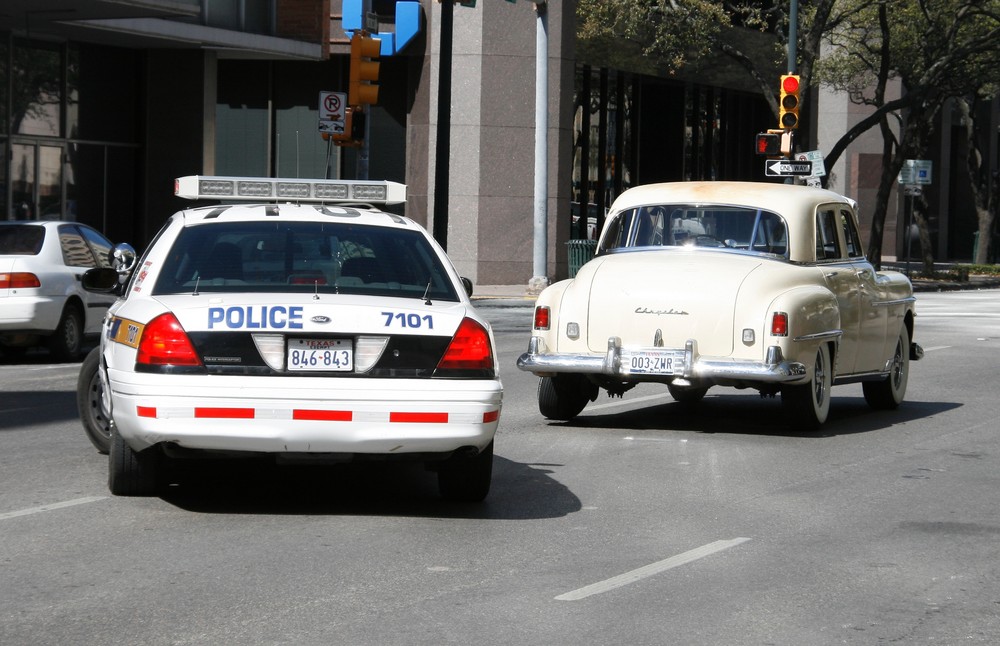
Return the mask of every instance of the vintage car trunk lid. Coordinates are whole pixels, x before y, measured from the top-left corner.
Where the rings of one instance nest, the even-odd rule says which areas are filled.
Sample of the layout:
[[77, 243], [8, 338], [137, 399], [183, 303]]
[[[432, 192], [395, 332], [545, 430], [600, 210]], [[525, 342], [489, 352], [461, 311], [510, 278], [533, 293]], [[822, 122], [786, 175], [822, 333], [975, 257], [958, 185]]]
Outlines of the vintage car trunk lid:
[[675, 249], [614, 254], [590, 266], [594, 270], [576, 278], [590, 279], [590, 291], [587, 333], [588, 348], [594, 352], [606, 351], [609, 337], [621, 337], [623, 347], [653, 347], [655, 338], [660, 337], [664, 348], [684, 348], [687, 339], [697, 339], [699, 354], [725, 357], [733, 352], [734, 312], [738, 291], [745, 278], [762, 264], [763, 260], [740, 254], [699, 250]]

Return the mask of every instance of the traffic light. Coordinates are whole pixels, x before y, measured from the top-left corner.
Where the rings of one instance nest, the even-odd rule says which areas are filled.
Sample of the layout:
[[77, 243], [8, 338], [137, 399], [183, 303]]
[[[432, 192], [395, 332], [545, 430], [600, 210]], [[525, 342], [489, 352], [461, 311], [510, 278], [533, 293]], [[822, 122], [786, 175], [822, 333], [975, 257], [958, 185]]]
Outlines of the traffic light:
[[378, 86], [375, 82], [379, 79], [379, 58], [381, 43], [379, 39], [372, 38], [361, 32], [354, 32], [351, 41], [351, 53], [348, 104], [352, 106], [374, 105], [378, 100]]
[[796, 129], [799, 124], [800, 90], [800, 79], [799, 75], [790, 74], [781, 76], [780, 82], [779, 113], [779, 126], [785, 129]]
[[[337, 146], [344, 147], [361, 147], [364, 138], [365, 122], [365, 113], [362, 111], [358, 111], [352, 106], [347, 106], [345, 110], [344, 129], [342, 133], [333, 134], [332, 139]], [[324, 139], [327, 139], [327, 133], [324, 133]]]
[[777, 156], [780, 152], [780, 139], [781, 135], [774, 133], [760, 133], [756, 135], [755, 149], [757, 155]]

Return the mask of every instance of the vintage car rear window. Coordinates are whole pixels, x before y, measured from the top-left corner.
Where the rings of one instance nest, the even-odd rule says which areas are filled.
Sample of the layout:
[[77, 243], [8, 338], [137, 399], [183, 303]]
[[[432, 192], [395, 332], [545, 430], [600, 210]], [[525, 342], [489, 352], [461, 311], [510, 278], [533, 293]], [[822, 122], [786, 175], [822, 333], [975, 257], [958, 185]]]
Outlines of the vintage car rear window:
[[606, 253], [624, 249], [658, 247], [696, 246], [739, 250], [776, 255], [787, 256], [787, 231], [785, 221], [778, 214], [760, 209], [735, 206], [667, 204], [644, 206], [622, 211], [610, 219], [598, 253]]
[[198, 292], [277, 293], [304, 292], [358, 294], [454, 301], [458, 299], [446, 270], [426, 238], [417, 231], [393, 228], [305, 222], [232, 222], [190, 226], [181, 232], [170, 251], [154, 287], [154, 294]]

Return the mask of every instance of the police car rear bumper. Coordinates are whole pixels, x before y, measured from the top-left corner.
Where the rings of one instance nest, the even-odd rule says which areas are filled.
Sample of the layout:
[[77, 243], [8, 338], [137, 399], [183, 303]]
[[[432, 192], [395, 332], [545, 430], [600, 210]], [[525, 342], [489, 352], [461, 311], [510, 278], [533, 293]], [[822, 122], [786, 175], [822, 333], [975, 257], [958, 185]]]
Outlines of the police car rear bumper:
[[124, 440], [137, 452], [162, 442], [187, 449], [298, 454], [323, 453], [384, 454], [447, 453], [463, 447], [486, 448], [497, 431], [503, 392], [499, 380], [376, 380], [281, 378], [280, 385], [267, 378], [220, 379], [214, 376], [185, 378], [185, 386], [164, 385], [162, 377], [109, 371], [114, 421]]

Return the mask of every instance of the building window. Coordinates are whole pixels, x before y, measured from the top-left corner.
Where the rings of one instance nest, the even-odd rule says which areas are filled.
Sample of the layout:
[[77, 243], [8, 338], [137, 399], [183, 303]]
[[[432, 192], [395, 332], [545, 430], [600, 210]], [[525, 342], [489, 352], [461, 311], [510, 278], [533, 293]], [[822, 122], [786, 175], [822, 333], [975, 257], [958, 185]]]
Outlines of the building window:
[[62, 135], [63, 111], [63, 67], [59, 45], [16, 39], [14, 45], [11, 60], [11, 70], [12, 90], [10, 100], [10, 121], [12, 134], [58, 137]]

